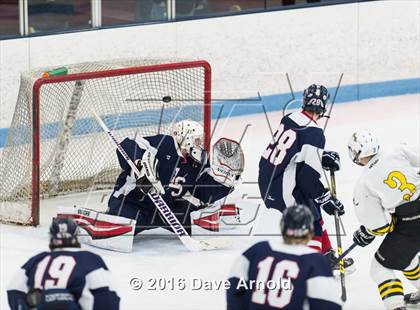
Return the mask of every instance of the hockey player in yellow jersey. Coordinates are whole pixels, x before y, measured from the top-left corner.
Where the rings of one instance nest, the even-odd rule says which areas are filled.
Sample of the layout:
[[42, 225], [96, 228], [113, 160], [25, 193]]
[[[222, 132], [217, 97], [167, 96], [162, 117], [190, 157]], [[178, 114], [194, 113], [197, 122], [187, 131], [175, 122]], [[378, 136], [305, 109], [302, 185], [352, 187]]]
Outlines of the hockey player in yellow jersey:
[[[354, 242], [360, 246], [365, 246], [371, 243], [376, 236], [385, 236], [371, 263], [371, 276], [378, 286], [379, 293], [387, 309], [405, 309], [406, 304], [420, 304], [420, 267], [419, 263], [420, 239], [420, 159], [419, 146], [410, 146], [403, 144], [396, 146], [389, 152], [382, 152], [377, 139], [372, 132], [362, 130], [353, 134], [348, 143], [349, 154], [353, 162], [364, 167], [363, 171], [355, 187], [353, 200], [356, 216], [362, 225], [353, 235]], [[404, 296], [403, 285], [394, 270], [402, 271], [406, 278], [413, 284], [417, 291]]]

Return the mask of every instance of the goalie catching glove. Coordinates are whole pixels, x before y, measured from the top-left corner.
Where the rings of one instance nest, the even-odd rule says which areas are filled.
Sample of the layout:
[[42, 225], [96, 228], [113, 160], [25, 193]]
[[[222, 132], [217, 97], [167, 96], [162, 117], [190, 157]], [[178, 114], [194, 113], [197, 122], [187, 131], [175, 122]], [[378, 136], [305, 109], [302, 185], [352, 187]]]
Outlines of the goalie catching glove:
[[221, 184], [227, 187], [234, 187], [240, 178], [244, 168], [244, 157], [242, 149], [239, 143], [235, 141], [225, 138], [221, 138], [214, 144], [213, 148], [212, 159], [209, 173], [213, 178], [215, 180]]
[[164, 194], [165, 192], [163, 187], [160, 181], [158, 170], [159, 166], [159, 162], [155, 155], [152, 151], [146, 150], [143, 155], [142, 158], [135, 161], [136, 166], [140, 173], [140, 175], [135, 174], [133, 170], [132, 172], [136, 179], [136, 185], [139, 190], [146, 195], [153, 189], [159, 194]]

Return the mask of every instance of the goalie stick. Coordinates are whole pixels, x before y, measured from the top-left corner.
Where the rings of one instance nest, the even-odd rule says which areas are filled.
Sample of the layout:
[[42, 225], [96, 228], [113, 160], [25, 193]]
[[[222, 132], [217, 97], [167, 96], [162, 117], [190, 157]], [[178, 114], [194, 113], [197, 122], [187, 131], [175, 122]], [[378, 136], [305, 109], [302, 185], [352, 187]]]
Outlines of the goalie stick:
[[[198, 240], [194, 239], [190, 236], [161, 196], [155, 192], [149, 192], [148, 196], [158, 210], [166, 221], [171, 227], [173, 231], [179, 238], [186, 248], [191, 251], [214, 250], [224, 248], [230, 244], [229, 240], [222, 238], [215, 238], [204, 240]], [[116, 146], [119, 152], [123, 157], [137, 176], [140, 176], [140, 172], [137, 167], [116, 139], [111, 130], [106, 125], [98, 114], [92, 109], [91, 110], [97, 121], [105, 132]]]

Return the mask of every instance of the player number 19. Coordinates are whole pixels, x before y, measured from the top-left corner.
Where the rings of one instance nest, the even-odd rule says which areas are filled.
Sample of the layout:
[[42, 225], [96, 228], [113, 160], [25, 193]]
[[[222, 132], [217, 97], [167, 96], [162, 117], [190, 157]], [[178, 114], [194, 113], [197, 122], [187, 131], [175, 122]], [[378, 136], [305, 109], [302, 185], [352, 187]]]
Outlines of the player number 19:
[[290, 129], [284, 131], [284, 124], [280, 124], [278, 131], [274, 135], [273, 143], [269, 145], [263, 154], [262, 157], [269, 161], [272, 165], [277, 165], [281, 164], [285, 157], [288, 149], [292, 146], [296, 139], [296, 132]]
[[49, 289], [50, 288], [66, 288], [70, 277], [75, 267], [76, 262], [72, 256], [67, 256], [61, 255], [54, 258], [50, 256], [46, 256], [43, 260], [38, 263], [37, 268], [35, 274], [34, 282], [34, 287], [37, 288]]

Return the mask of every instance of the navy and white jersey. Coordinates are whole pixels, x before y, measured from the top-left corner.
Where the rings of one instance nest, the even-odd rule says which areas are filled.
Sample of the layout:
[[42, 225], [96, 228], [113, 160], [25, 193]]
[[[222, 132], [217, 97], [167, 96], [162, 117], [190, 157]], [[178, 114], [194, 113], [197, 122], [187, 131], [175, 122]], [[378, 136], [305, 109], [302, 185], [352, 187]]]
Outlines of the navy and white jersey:
[[229, 279], [230, 287], [227, 291], [227, 310], [234, 310], [304, 309], [319, 310], [336, 310], [341, 309], [340, 290], [338, 283], [333, 277], [329, 264], [323, 255], [304, 245], [288, 245], [280, 242], [263, 241], [246, 250], [233, 265]]
[[298, 203], [307, 203], [311, 200], [320, 196], [325, 189], [324, 185], [321, 180], [322, 170], [321, 160], [322, 154], [325, 144], [325, 137], [323, 131], [310, 116], [310, 115], [303, 111], [288, 114], [282, 119], [278, 129], [274, 135], [274, 139], [265, 150], [260, 160], [259, 167], [259, 176], [258, 181], [261, 194], [267, 208], [274, 208], [282, 211], [288, 206]]
[[[231, 189], [222, 185], [216, 181], [208, 174], [209, 168], [209, 164], [205, 162], [204, 166], [197, 163], [190, 157], [184, 158], [181, 153], [173, 137], [168, 135], [155, 135], [134, 140], [127, 138], [122, 141], [121, 145], [133, 161], [141, 158], [146, 150], [152, 150], [159, 162], [158, 174], [161, 182], [165, 189], [165, 193], [162, 197], [170, 207], [174, 205], [176, 200], [181, 198], [188, 192], [196, 198], [205, 203], [212, 203], [226, 196], [230, 193]], [[155, 209], [153, 202], [139, 190], [136, 189], [136, 180], [131, 172], [131, 168], [123, 157], [117, 152], [119, 163], [123, 171], [118, 178], [109, 202], [110, 205], [133, 204], [137, 205], [142, 208]]]
[[24, 300], [27, 293], [32, 289], [37, 288], [47, 292], [51, 290], [61, 289], [69, 293], [73, 296], [74, 300], [83, 310], [92, 309], [98, 309], [110, 310], [119, 309], [119, 305], [120, 299], [112, 285], [111, 280], [111, 276], [105, 263], [98, 255], [87, 251], [83, 251], [78, 248], [61, 248], [47, 252], [43, 252], [29, 259], [17, 272], [11, 282], [7, 290], [9, 305], [11, 309], [18, 309], [18, 305]]

